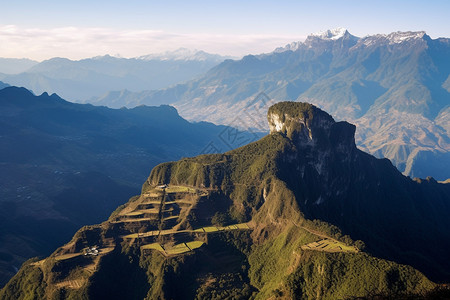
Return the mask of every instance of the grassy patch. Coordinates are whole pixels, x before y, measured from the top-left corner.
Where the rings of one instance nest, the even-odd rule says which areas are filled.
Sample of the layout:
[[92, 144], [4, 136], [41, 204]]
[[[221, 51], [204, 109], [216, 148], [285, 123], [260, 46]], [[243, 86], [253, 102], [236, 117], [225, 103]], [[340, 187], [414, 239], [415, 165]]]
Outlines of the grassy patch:
[[234, 226], [238, 227], [236, 228], [239, 229], [250, 229], [248, 225], [249, 224], [243, 223], [239, 224], [235, 224]]
[[166, 253], [169, 255], [173, 255], [185, 253], [190, 251], [190, 250], [186, 245], [185, 243], [179, 243], [181, 244], [177, 244], [172, 247], [168, 249], [166, 249]]
[[206, 233], [215, 232], [219, 231], [219, 229], [217, 227], [213, 226], [209, 226], [207, 227], [203, 227], [203, 228]]
[[190, 187], [184, 186], [171, 186], [173, 185], [169, 186], [165, 189], [166, 191], [166, 193], [180, 193], [184, 192], [195, 193], [196, 191], [195, 189]]
[[186, 243], [187, 247], [188, 247], [192, 250], [199, 248], [205, 243], [201, 241], [194, 241]]
[[151, 243], [153, 244], [149, 244], [141, 246], [141, 248], [142, 250], [149, 249], [157, 250], [163, 253], [165, 253], [164, 249], [162, 247], [159, 243]]

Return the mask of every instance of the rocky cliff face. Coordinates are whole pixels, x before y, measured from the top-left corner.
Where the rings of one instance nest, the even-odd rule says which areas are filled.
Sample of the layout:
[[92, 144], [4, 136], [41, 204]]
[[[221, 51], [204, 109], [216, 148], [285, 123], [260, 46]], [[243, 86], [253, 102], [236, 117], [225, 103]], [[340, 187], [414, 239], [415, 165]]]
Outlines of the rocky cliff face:
[[[306, 103], [282, 102], [272, 106], [268, 112], [268, 120], [272, 135], [280, 134], [290, 141], [294, 147], [287, 148], [284, 154], [279, 156], [277, 162], [277, 177], [282, 180], [294, 195], [302, 213], [308, 219], [317, 219], [324, 220], [339, 227], [356, 238], [364, 240], [373, 253], [413, 265], [430, 274], [440, 269], [438, 276], [450, 276], [441, 266], [445, 263], [442, 258], [448, 256], [442, 253], [439, 247], [430, 246], [433, 242], [429, 233], [431, 229], [442, 232], [441, 243], [450, 244], [450, 233], [441, 230], [450, 225], [443, 212], [449, 210], [450, 185], [440, 184], [434, 180], [414, 181], [404, 176], [386, 159], [377, 159], [357, 149], [355, 143], [355, 126], [346, 122], [335, 122], [331, 116], [314, 106]], [[423, 259], [433, 251], [433, 257], [434, 263]], [[409, 256], [402, 256], [403, 251], [410, 251]], [[384, 244], [385, 249], [379, 246]]]
[[306, 103], [280, 102], [271, 107], [268, 112], [268, 122], [271, 134], [276, 133], [280, 133], [292, 140], [298, 147], [311, 146], [320, 146], [324, 151], [324, 148], [331, 148], [335, 150], [356, 149], [355, 140], [355, 126], [345, 121], [335, 122], [331, 116], [325, 112], [312, 105]]

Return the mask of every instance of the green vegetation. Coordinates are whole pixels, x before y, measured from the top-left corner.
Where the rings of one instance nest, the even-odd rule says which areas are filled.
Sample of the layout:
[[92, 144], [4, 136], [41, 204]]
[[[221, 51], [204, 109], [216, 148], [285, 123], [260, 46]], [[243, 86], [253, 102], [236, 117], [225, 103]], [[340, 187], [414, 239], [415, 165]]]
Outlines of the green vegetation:
[[302, 257], [302, 262], [296, 270], [287, 277], [286, 284], [286, 294], [295, 299], [315, 299], [318, 297], [322, 299], [344, 299], [352, 297], [362, 297], [372, 293], [390, 293], [394, 294], [409, 293], [421, 293], [424, 291], [432, 289], [435, 285], [428, 280], [421, 274], [409, 266], [404, 266], [371, 257], [363, 253], [352, 255], [342, 253], [330, 254], [326, 254], [323, 252], [309, 252]]
[[303, 246], [307, 244], [316, 237], [307, 231], [293, 227], [272, 240], [256, 248], [249, 257], [250, 268], [249, 273], [252, 285], [261, 290], [255, 299], [265, 299], [275, 294], [294, 299], [343, 299], [366, 295], [370, 292], [383, 293], [393, 291], [393, 287], [397, 285], [398, 293], [410, 292], [417, 293], [432, 289], [435, 285], [413, 268], [374, 258], [364, 253], [357, 253], [350, 247], [336, 253], [303, 250]]
[[287, 115], [293, 118], [311, 121], [314, 117], [315, 114], [319, 113], [319, 109], [311, 104], [304, 102], [299, 102], [285, 101], [283, 102], [279, 102], [271, 106], [268, 111], [268, 114], [275, 114], [281, 117], [281, 122], [286, 122], [285, 116]]
[[219, 212], [216, 212], [212, 218], [211, 221], [212, 224], [216, 226], [223, 226], [229, 223], [230, 222], [230, 218], [228, 214], [223, 213]]
[[257, 247], [253, 250], [248, 259], [250, 264], [249, 275], [252, 285], [259, 289], [260, 299], [268, 298], [275, 289], [279, 288], [282, 283], [286, 278], [289, 272], [293, 272], [299, 263], [302, 253], [301, 246], [308, 243], [312, 242], [318, 238], [316, 236], [304, 230], [292, 226], [287, 228], [280, 234], [276, 237]]
[[46, 284], [44, 280], [44, 275], [41, 269], [37, 267], [32, 266], [32, 263], [36, 261], [36, 259], [30, 259], [22, 266], [19, 272], [4, 288], [0, 290], [0, 298], [3, 299], [31, 300], [34, 299], [45, 299], [45, 294]]

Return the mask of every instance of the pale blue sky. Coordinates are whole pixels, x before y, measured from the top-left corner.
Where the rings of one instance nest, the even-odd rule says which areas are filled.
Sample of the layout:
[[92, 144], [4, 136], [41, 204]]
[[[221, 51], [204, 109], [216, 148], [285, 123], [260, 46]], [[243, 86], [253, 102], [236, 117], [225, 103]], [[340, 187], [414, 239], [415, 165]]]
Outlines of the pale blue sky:
[[97, 55], [110, 54], [120, 54], [128, 57], [184, 47], [202, 49], [223, 54], [239, 55], [266, 52], [290, 42], [304, 39], [310, 33], [337, 27], [346, 27], [353, 35], [362, 36], [378, 33], [389, 33], [393, 31], [424, 30], [433, 38], [442, 37], [450, 37], [450, 23], [448, 19], [450, 8], [450, 0], [370, 1], [363, 0], [319, 1], [143, 1], [139, 0], [117, 1], [92, 0], [64, 1], [43, 0], [39, 1], [14, 0], [3, 3], [0, 13], [0, 57], [28, 57], [40, 60], [55, 56], [63, 56], [75, 59]]

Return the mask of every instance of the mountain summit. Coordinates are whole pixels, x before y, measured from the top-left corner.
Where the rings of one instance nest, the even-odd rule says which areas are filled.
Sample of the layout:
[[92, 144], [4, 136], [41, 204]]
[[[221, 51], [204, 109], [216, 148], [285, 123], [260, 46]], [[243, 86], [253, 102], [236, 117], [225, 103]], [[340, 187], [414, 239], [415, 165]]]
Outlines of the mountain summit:
[[350, 35], [346, 28], [339, 27], [331, 30], [322, 31], [315, 33], [312, 34], [308, 37], [315, 37], [323, 39], [327, 39], [336, 40], [342, 38], [347, 35]]
[[355, 43], [359, 38], [349, 33], [347, 29], [340, 27], [330, 30], [322, 31], [308, 35], [304, 42], [299, 41], [290, 43], [283, 47], [276, 48], [272, 53], [281, 53], [285, 51], [296, 51], [303, 47], [309, 48], [313, 48], [319, 42], [331, 42], [341, 40], [348, 40]]
[[268, 112], [268, 122], [271, 133], [279, 132], [298, 141], [310, 141], [314, 142], [318, 140], [316, 132], [319, 131], [326, 131], [335, 123], [332, 117], [314, 106], [306, 103], [280, 102], [271, 107]]
[[439, 183], [432, 179], [414, 181], [404, 176], [386, 159], [377, 159], [357, 149], [354, 140], [355, 126], [344, 121], [336, 122], [329, 114], [308, 103], [282, 102], [269, 107], [267, 118], [272, 132], [260, 140], [226, 153], [204, 155], [161, 164], [154, 168], [142, 188], [141, 194], [119, 208], [103, 224], [83, 227], [69, 243], [59, 248], [48, 259], [28, 261], [1, 292], [0, 296], [13, 298], [26, 294], [29, 298], [124, 299], [250, 299], [286, 298], [291, 299], [344, 299], [374, 295], [393, 297], [428, 293], [437, 286], [420, 272], [437, 281], [450, 281], [449, 246], [450, 185]]

